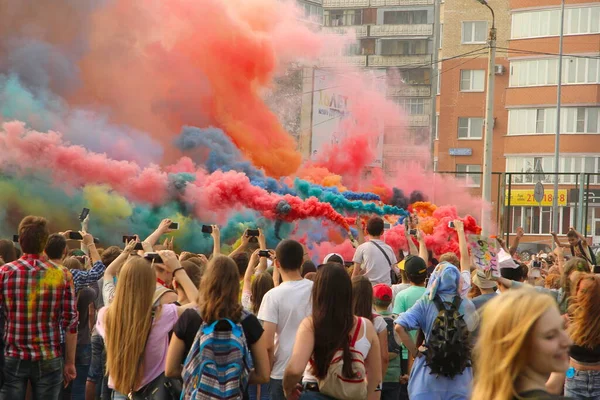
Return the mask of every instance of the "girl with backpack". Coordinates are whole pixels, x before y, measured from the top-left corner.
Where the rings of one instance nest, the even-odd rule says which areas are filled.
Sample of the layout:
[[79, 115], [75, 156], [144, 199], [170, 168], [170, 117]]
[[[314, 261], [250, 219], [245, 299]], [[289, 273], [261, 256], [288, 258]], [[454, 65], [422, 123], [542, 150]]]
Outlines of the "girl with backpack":
[[572, 343], [565, 329], [563, 319], [553, 298], [532, 288], [524, 288], [509, 291], [489, 301], [482, 310], [482, 323], [475, 351], [475, 376], [472, 400], [558, 400], [567, 398], [549, 394], [546, 389], [546, 384], [552, 373], [558, 373], [564, 376], [569, 367], [569, 348]]
[[230, 257], [216, 256], [210, 261], [202, 278], [197, 310], [193, 309], [186, 310], [176, 324], [167, 359], [167, 368], [170, 376], [183, 375], [184, 384], [182, 398], [191, 399], [198, 397], [205, 399], [248, 399], [248, 384], [259, 384], [268, 382], [270, 373], [267, 345], [261, 324], [254, 315], [244, 311], [240, 303], [240, 279], [237, 265]]
[[[470, 346], [469, 335], [477, 326], [478, 316], [474, 305], [470, 300], [461, 298], [461, 273], [457, 267], [447, 262], [438, 264], [431, 276], [425, 293], [409, 310], [399, 315], [395, 322], [395, 330], [414, 360], [409, 378], [408, 391], [411, 400], [454, 400], [469, 399], [472, 379], [472, 370], [470, 366]], [[424, 346], [417, 346], [408, 332], [419, 329], [424, 333]]]
[[[184, 310], [191, 305], [180, 307], [173, 304], [156, 305], [154, 299], [156, 288], [156, 273], [149, 260], [139, 257], [131, 257], [121, 269], [114, 297], [110, 305], [102, 309], [98, 314], [97, 331], [105, 339], [107, 371], [109, 378], [109, 386], [114, 389], [113, 399], [127, 399], [129, 395], [134, 399], [144, 398], [150, 393], [167, 396], [168, 391], [164, 375], [169, 333]], [[159, 251], [160, 257], [167, 270], [174, 276], [190, 298], [197, 298], [197, 289], [189, 278], [172, 251]], [[170, 398], [168, 397], [149, 397], [153, 398]]]
[[[352, 307], [352, 284], [349, 276], [344, 267], [337, 264], [326, 264], [318, 268], [312, 292], [312, 315], [303, 320], [297, 333], [292, 355], [284, 373], [283, 385], [287, 399], [316, 399], [363, 400], [377, 395], [376, 389], [382, 378], [379, 340], [372, 323], [369, 319], [355, 316]], [[304, 376], [304, 387], [299, 385], [300, 379]]]

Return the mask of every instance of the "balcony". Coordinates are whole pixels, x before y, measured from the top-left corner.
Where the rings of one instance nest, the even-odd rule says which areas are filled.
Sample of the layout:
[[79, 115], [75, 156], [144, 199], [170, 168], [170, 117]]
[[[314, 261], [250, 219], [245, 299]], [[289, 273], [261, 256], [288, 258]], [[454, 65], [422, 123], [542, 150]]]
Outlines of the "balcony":
[[[370, 6], [373, 7], [396, 6], [405, 6], [426, 5], [433, 5], [435, 0], [370, 0]], [[327, 0], [324, 1], [327, 2]]]
[[430, 126], [430, 116], [428, 115], [408, 115], [407, 118], [407, 126], [414, 127], [426, 127]]
[[431, 89], [430, 85], [424, 85], [426, 84], [419, 85], [415, 85], [408, 84], [398, 87], [387, 87], [387, 96], [394, 97], [402, 96], [403, 97], [431, 97]]
[[319, 60], [319, 65], [322, 67], [336, 67], [343, 66], [366, 67], [367, 57], [368, 56], [358, 55], [356, 56], [340, 56], [324, 57]]
[[410, 55], [406, 56], [386, 55], [369, 55], [368, 58], [368, 66], [373, 67], [415, 67], [426, 66], [431, 63], [431, 55]]
[[358, 25], [354, 26], [348, 26], [326, 27], [322, 27], [322, 32], [326, 34], [332, 34], [345, 35], [351, 32], [355, 32], [357, 38], [363, 38], [367, 37], [368, 30], [367, 29], [367, 25]]
[[323, 7], [326, 8], [365, 8], [369, 7], [369, 0], [323, 0]]
[[431, 36], [433, 33], [433, 24], [413, 24], [391, 25], [386, 24], [384, 25], [370, 25], [370, 37], [382, 37], [405, 36]]

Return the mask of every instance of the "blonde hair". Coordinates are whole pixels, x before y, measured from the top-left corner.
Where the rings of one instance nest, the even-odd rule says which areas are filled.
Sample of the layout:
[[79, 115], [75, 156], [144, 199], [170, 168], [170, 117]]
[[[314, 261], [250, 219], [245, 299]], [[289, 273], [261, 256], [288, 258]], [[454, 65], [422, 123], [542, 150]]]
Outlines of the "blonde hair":
[[148, 261], [142, 258], [136, 257], [128, 260], [121, 270], [113, 301], [107, 308], [104, 320], [106, 328], [105, 340], [107, 359], [107, 372], [113, 380], [115, 390], [121, 393], [127, 394], [133, 389], [137, 389], [139, 382], [143, 375], [143, 365], [140, 372], [138, 367], [139, 361], [144, 352], [147, 338], [151, 329], [152, 321], [151, 315], [153, 306], [153, 298], [156, 287], [156, 274]]
[[475, 374], [472, 400], [510, 400], [516, 395], [515, 382], [523, 372], [530, 358], [529, 350], [534, 325], [543, 314], [552, 307], [556, 308], [555, 300], [551, 296], [539, 292], [532, 288], [523, 288], [509, 291], [489, 301], [483, 309], [482, 322], [479, 338], [474, 351], [475, 361], [474, 369]]

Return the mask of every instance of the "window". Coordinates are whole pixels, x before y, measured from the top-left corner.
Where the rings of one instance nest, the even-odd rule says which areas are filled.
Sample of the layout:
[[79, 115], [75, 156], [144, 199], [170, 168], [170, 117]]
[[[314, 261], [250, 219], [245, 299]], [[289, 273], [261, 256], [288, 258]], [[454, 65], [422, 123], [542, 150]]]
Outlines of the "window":
[[444, 24], [442, 23], [440, 23], [439, 30], [439, 49], [442, 49], [443, 43], [443, 28]]
[[419, 10], [417, 11], [384, 11], [384, 24], [427, 24], [427, 10]]
[[387, 80], [389, 85], [409, 84], [413, 85], [418, 84], [424, 84], [429, 85], [431, 82], [431, 69], [409, 69], [398, 73], [394, 73], [393, 75], [389, 75]]
[[[558, 61], [555, 57], [554, 59], [544, 59], [513, 61], [510, 66], [510, 87], [519, 87], [549, 85], [557, 85], [557, 79]], [[595, 84], [600, 83], [600, 60], [595, 58], [575, 57], [565, 57], [563, 61], [563, 84]]]
[[485, 85], [485, 70], [461, 70], [460, 91], [466, 91], [483, 92]]
[[487, 35], [487, 21], [470, 21], [468, 22], [462, 22], [462, 43], [469, 44], [486, 43]]
[[[532, 11], [514, 13], [512, 17], [512, 26], [511, 39], [551, 36], [558, 36], [560, 25], [560, 9]], [[589, 34], [600, 33], [600, 6], [591, 6], [587, 7], [576, 7], [566, 8], [564, 20], [565, 24], [564, 29], [564, 35]]]
[[[547, 207], [511, 206], [510, 211], [509, 229], [510, 233], [515, 234], [518, 227], [523, 227], [525, 234], [549, 234], [552, 229], [552, 207]], [[559, 212], [558, 216], [559, 228], [558, 232], [561, 234], [566, 234], [571, 226], [575, 225], [570, 216], [575, 215], [575, 207], [559, 207]]]
[[438, 157], [434, 157], [433, 162], [433, 172], [437, 172], [438, 168]]
[[585, 58], [567, 57], [563, 59], [563, 65], [565, 69], [563, 72], [563, 84], [591, 84], [600, 83], [600, 59]]
[[320, 6], [298, 0], [298, 4], [299, 8], [304, 10], [304, 17], [305, 19], [317, 22], [322, 25], [323, 21], [323, 8]]
[[592, 7], [585, 7], [569, 8], [565, 9], [565, 22], [564, 33], [565, 35], [576, 34], [589, 34], [600, 33], [600, 6], [594, 6]]
[[[509, 110], [508, 135], [549, 134], [554, 134], [556, 131], [556, 110], [553, 108], [545, 108], [543, 109], [515, 109]], [[600, 134], [600, 107], [565, 107], [561, 109], [561, 134]]]
[[409, 40], [390, 39], [386, 40], [381, 40], [381, 55], [420, 55], [427, 54], [428, 44], [428, 40]]
[[[539, 156], [506, 156], [506, 172], [516, 173], [512, 178], [513, 183], [522, 184], [530, 184], [537, 183], [539, 179], [544, 183], [553, 183], [554, 159], [553, 155], [543, 155]], [[595, 173], [600, 171], [600, 155], [596, 154], [589, 155], [569, 155], [561, 156], [559, 160], [559, 171], [563, 173], [568, 173], [572, 174], [559, 176], [559, 183], [570, 184], [575, 184], [577, 179], [577, 175], [581, 173]], [[595, 184], [600, 184], [600, 176], [594, 175], [590, 177], [590, 183]]]
[[481, 181], [481, 165], [461, 164], [456, 164], [456, 177], [464, 179], [467, 181], [467, 186], [472, 187], [480, 187]]
[[436, 77], [437, 75], [437, 95], [440, 95], [441, 93], [441, 71], [438, 66]]
[[324, 11], [324, 26], [345, 26], [362, 25], [362, 9], [357, 9], [355, 10], [330, 10]]
[[484, 122], [484, 118], [474, 118], [460, 117], [458, 125], [458, 139], [481, 139], [482, 137]]
[[440, 114], [438, 113], [436, 113], [435, 134], [435, 140], [439, 140], [439, 124]]
[[411, 115], [420, 115], [429, 113], [428, 108], [429, 110], [430, 99], [416, 98], [403, 98], [399, 99], [399, 103], [405, 111], [407, 113]]

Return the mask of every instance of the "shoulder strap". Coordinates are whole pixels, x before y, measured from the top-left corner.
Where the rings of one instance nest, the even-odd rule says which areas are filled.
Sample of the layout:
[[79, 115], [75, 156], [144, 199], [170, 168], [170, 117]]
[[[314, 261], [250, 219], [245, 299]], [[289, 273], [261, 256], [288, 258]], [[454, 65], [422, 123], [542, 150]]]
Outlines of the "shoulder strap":
[[392, 263], [389, 257], [385, 251], [380, 245], [373, 241], [370, 241], [370, 243], [372, 243], [382, 252], [386, 259], [390, 267], [391, 265], [392, 267]]
[[453, 305], [457, 311], [459, 308], [462, 302], [462, 298], [459, 296], [455, 296], [453, 300]]
[[155, 292], [153, 299], [153, 303], [151, 304], [156, 304], [164, 295], [171, 292], [176, 293], [172, 290], [164, 287], [161, 287], [160, 290], [155, 291]]
[[[582, 256], [588, 263], [593, 264], [592, 260], [589, 258], [587, 253], [584, 248], [581, 239], [578, 244], [579, 248], [581, 252]], [[590, 249], [590, 253], [591, 255], [591, 251]]]
[[433, 301], [435, 305], [438, 310], [438, 312], [444, 310], [445, 310], [445, 308], [441, 299], [437, 294], [433, 299]]
[[362, 317], [358, 317], [357, 325], [353, 336], [350, 345], [352, 347], [354, 347], [356, 342], [358, 338], [358, 336], [361, 330], [362, 324]]

